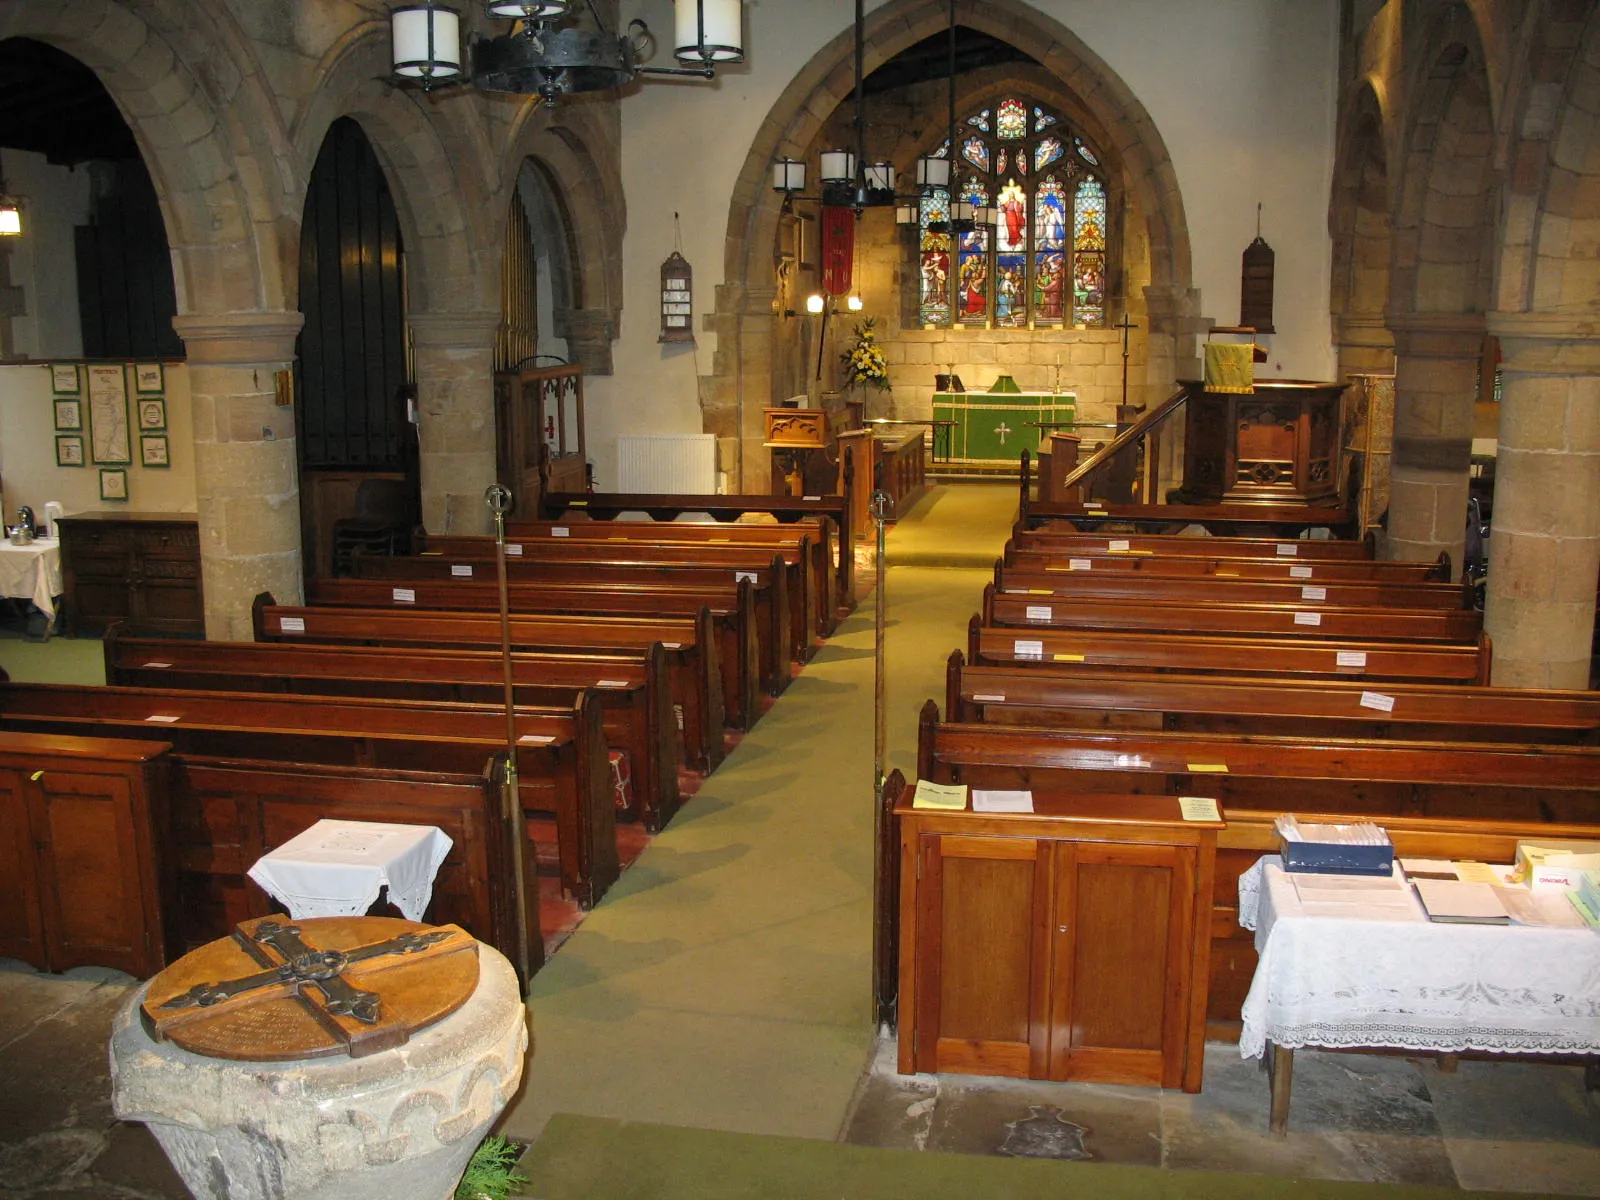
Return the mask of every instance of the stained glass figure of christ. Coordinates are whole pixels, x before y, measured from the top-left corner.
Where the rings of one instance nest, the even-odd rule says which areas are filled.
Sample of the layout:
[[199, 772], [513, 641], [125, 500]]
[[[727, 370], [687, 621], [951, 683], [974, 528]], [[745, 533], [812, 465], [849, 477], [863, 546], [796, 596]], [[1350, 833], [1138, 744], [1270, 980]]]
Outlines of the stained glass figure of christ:
[[1105, 327], [1109, 197], [1097, 154], [1063, 118], [1020, 96], [1011, 96], [964, 118], [956, 149], [965, 180], [956, 187], [961, 198], [985, 206], [994, 196], [998, 221], [993, 231], [933, 232], [927, 227], [950, 220], [950, 195], [940, 189], [922, 199], [919, 253], [921, 323], [932, 326], [971, 325], [1014, 327], [1075, 325]]

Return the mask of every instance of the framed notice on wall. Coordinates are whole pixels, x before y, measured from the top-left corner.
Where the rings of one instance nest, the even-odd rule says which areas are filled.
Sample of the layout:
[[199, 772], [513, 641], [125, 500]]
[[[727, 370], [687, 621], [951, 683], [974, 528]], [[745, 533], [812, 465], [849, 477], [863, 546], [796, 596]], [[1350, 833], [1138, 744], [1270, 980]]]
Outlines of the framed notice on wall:
[[52, 392], [57, 395], [75, 395], [80, 391], [78, 365], [74, 363], [55, 363], [50, 365]]
[[88, 366], [89, 418], [90, 446], [94, 463], [100, 464], [126, 464], [132, 462], [132, 448], [129, 430], [127, 385], [125, 367], [121, 364], [92, 364]]
[[676, 250], [665, 261], [661, 269], [661, 328], [658, 343], [691, 342], [695, 341], [692, 324], [692, 267]]

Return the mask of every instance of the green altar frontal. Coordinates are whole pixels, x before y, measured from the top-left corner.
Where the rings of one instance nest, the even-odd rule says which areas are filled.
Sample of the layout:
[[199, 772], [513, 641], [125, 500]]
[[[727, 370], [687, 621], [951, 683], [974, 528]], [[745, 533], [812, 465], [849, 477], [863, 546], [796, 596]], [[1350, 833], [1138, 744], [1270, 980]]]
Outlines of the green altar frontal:
[[991, 392], [939, 393], [933, 397], [933, 421], [948, 421], [948, 456], [941, 460], [951, 465], [1016, 470], [1024, 448], [1036, 454], [1050, 430], [1039, 425], [1048, 422], [1069, 430], [1075, 419], [1076, 397], [1074, 393]]

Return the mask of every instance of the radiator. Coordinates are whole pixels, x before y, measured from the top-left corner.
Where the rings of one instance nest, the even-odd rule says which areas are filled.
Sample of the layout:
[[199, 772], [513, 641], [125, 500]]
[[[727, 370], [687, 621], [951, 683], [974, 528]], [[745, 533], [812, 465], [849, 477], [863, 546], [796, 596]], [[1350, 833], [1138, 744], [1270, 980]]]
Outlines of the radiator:
[[617, 490], [626, 493], [688, 494], [716, 494], [716, 437], [710, 434], [661, 434], [657, 435], [620, 435], [617, 440], [618, 454]]

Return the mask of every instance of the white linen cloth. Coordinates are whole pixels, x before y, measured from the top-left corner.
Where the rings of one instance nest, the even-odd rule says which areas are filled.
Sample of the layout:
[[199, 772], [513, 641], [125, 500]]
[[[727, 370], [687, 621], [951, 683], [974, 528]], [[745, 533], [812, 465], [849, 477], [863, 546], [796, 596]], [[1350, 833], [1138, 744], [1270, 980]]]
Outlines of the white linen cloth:
[[431, 897], [435, 875], [454, 842], [438, 827], [323, 819], [259, 859], [247, 872], [252, 880], [286, 904], [293, 919], [364, 914], [387, 884], [390, 900], [409, 920], [420, 921]]
[[55, 612], [54, 597], [62, 594], [63, 587], [58, 538], [39, 538], [27, 546], [14, 546], [0, 536], [0, 596], [29, 600], [49, 618], [53, 619]]
[[1386, 1047], [1441, 1052], [1465, 1051], [1571, 1053], [1600, 1053], [1600, 935], [1586, 929], [1434, 923], [1429, 921], [1412, 893], [1416, 920], [1307, 916], [1278, 856], [1266, 856], [1240, 878], [1239, 923], [1254, 930], [1259, 962], [1244, 1004], [1240, 1051], [1244, 1058], [1261, 1056], [1267, 1042], [1290, 1049], [1308, 1046], [1331, 1048]]

